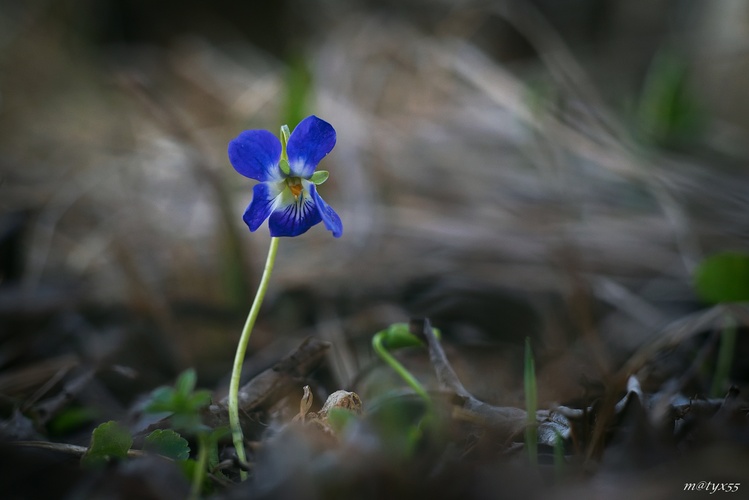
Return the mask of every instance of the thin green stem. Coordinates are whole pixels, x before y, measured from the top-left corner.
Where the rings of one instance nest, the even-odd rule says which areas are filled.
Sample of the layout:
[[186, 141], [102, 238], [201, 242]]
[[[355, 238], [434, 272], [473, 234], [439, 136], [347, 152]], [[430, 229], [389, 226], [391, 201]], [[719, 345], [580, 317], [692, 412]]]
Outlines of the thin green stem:
[[431, 406], [431, 400], [428, 394], [420, 382], [402, 365], [388, 352], [384, 345], [383, 340], [386, 334], [387, 330], [383, 330], [374, 336], [372, 343], [374, 349], [377, 353], [403, 380], [421, 397], [426, 401], [427, 405]]
[[205, 478], [208, 459], [208, 444], [205, 433], [198, 433], [198, 451], [197, 462], [195, 466], [190, 497], [191, 500], [197, 500], [200, 496], [201, 490]]
[[[236, 450], [237, 456], [242, 463], [246, 462], [246, 456], [244, 448], [243, 435], [239, 418], [239, 404], [238, 397], [240, 378], [244, 359], [251, 334], [265, 295], [274, 265], [277, 251], [279, 238], [272, 236], [265, 266], [255, 298], [248, 315], [236, 351], [229, 389], [229, 418], [233, 442]], [[242, 469], [239, 474], [242, 480], [247, 479], [247, 473]]]
[[528, 453], [529, 462], [535, 467], [538, 463], [537, 418], [536, 420], [537, 400], [537, 384], [535, 372], [535, 364], [531, 346], [530, 338], [526, 337], [525, 342], [524, 365], [524, 387], [527, 417], [525, 433], [526, 448]]

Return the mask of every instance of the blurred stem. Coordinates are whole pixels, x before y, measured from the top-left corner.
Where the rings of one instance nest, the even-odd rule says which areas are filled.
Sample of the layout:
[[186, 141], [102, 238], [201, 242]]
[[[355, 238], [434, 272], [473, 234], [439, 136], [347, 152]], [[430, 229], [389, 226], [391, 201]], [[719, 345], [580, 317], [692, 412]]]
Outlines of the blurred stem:
[[[230, 424], [234, 446], [238, 457], [241, 462], [246, 462], [246, 456], [244, 448], [242, 431], [239, 418], [238, 392], [244, 358], [252, 331], [266, 292], [274, 264], [277, 251], [279, 238], [272, 236], [265, 266], [255, 298], [248, 315], [236, 351], [230, 384], [228, 403]], [[247, 473], [242, 469], [239, 474], [242, 480], [247, 479]]]
[[388, 330], [383, 330], [375, 335], [372, 340], [372, 344], [374, 349], [380, 357], [426, 402], [429, 407], [431, 404], [431, 400], [425, 389], [417, 379], [401, 364], [389, 353], [384, 344], [384, 339]]
[[564, 460], [564, 444], [562, 435], [557, 431], [555, 429], [555, 437], [553, 449], [554, 467], [554, 476], [556, 481], [559, 482], [563, 478], [564, 472], [565, 461]]
[[536, 419], [537, 401], [537, 386], [535, 374], [535, 365], [531, 345], [530, 338], [526, 336], [525, 343], [524, 383], [527, 417], [525, 436], [526, 448], [528, 452], [528, 457], [531, 464], [535, 466], [538, 462], [537, 451], [537, 423]]
[[725, 382], [729, 379], [736, 342], [737, 328], [736, 322], [734, 318], [730, 316], [726, 316], [720, 338], [720, 343], [715, 372], [711, 389], [711, 396], [716, 397], [724, 396], [725, 386]]
[[208, 441], [204, 432], [198, 433], [198, 450], [197, 463], [194, 472], [190, 498], [191, 500], [195, 500], [199, 498], [202, 489], [202, 485], [205, 478], [208, 459]]
[[249, 296], [249, 291], [243, 284], [253, 281], [254, 275], [243, 258], [242, 239], [237, 227], [234, 223], [236, 211], [228, 191], [223, 184], [220, 177], [217, 173], [218, 169], [211, 168], [213, 152], [194, 128], [188, 126], [182, 116], [175, 107], [168, 104], [169, 100], [155, 90], [155, 86], [144, 85], [143, 80], [130, 75], [121, 81], [127, 91], [134, 95], [137, 99], [165, 131], [188, 144], [198, 152], [198, 161], [190, 162], [196, 178], [205, 183], [213, 193], [225, 234], [230, 267], [238, 267], [246, 281], [237, 282], [238, 287], [234, 291], [238, 298], [237, 302], [246, 300]]

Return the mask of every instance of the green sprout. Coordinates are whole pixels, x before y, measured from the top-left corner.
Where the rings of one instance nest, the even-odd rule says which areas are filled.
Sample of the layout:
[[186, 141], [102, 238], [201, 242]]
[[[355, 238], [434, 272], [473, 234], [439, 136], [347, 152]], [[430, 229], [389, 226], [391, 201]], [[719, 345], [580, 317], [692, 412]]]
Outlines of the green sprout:
[[[395, 323], [375, 334], [372, 340], [372, 345], [378, 356], [390, 366], [428, 405], [431, 405], [431, 399], [421, 383], [397, 360], [390, 354], [389, 349], [395, 349], [423, 345], [422, 341], [410, 331], [408, 323]], [[432, 330], [438, 339], [440, 336], [440, 331], [434, 327]]]
[[200, 411], [209, 405], [211, 400], [210, 392], [206, 390], [194, 391], [197, 379], [194, 369], [188, 369], [179, 375], [174, 387], [165, 386], [155, 389], [151, 394], [150, 400], [144, 410], [150, 413], [157, 413], [164, 412], [171, 413], [171, 421], [175, 428], [191, 432], [201, 431], [207, 429], [202, 423]]
[[538, 451], [536, 411], [537, 411], [537, 385], [535, 371], [535, 365], [532, 351], [530, 338], [526, 337], [525, 342], [524, 367], [524, 385], [527, 419], [525, 431], [525, 440], [529, 461], [534, 466], [538, 464]]
[[[390, 449], [398, 456], [402, 457], [410, 455], [420, 441], [425, 430], [436, 423], [433, 402], [423, 385], [388, 351], [405, 347], [422, 346], [424, 342], [410, 331], [409, 323], [396, 323], [373, 335], [372, 345], [377, 355], [388, 364], [425, 403], [425, 412], [416, 426], [408, 424], [408, 411], [404, 412], [404, 406], [394, 401], [384, 403], [377, 412], [378, 419], [382, 425], [383, 437], [390, 445]], [[437, 338], [441, 337], [440, 331], [432, 327], [432, 331]]]

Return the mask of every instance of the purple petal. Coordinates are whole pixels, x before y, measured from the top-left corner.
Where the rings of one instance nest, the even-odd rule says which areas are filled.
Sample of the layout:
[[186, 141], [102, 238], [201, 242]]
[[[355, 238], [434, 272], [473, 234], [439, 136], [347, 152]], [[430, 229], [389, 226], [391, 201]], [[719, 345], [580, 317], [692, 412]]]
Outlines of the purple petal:
[[306, 179], [310, 177], [319, 163], [333, 148], [336, 142], [336, 132], [330, 124], [312, 115], [301, 121], [292, 132], [287, 145], [287, 153], [292, 175], [301, 177]]
[[228, 148], [228, 155], [231, 163], [237, 172], [247, 177], [260, 181], [276, 180], [282, 178], [282, 173], [279, 167], [279, 163], [281, 152], [281, 145], [279, 139], [267, 130], [245, 130], [239, 136], [230, 142]]
[[243, 215], [243, 219], [251, 231], [257, 230], [268, 217], [271, 213], [275, 204], [276, 199], [280, 194], [281, 190], [269, 183], [259, 183], [253, 187], [253, 197], [251, 202]]
[[270, 232], [271, 236], [286, 236], [291, 237], [300, 235], [306, 232], [307, 230], [321, 221], [321, 215], [315, 205], [314, 199], [310, 197], [308, 191], [303, 191], [299, 198], [295, 200], [291, 196], [292, 202], [283, 206], [277, 207], [270, 216], [269, 223]]
[[343, 227], [341, 219], [338, 215], [318, 194], [314, 185], [309, 188], [312, 197], [315, 201], [315, 204], [319, 212], [323, 222], [327, 229], [331, 231], [334, 237], [338, 238], [342, 235]]

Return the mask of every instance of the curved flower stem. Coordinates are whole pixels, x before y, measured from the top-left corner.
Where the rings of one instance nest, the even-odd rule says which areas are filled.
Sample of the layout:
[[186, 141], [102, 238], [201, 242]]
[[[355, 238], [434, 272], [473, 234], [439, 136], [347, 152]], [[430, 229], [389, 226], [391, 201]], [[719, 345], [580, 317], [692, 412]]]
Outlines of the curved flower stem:
[[[239, 404], [238, 397], [240, 378], [244, 359], [251, 333], [265, 295], [273, 268], [277, 251], [279, 238], [272, 236], [265, 266], [255, 298], [248, 315], [237, 348], [231, 377], [228, 401], [230, 426], [232, 433], [232, 437], [238, 458], [242, 463], [246, 462], [242, 431], [239, 418]], [[242, 469], [239, 474], [242, 480], [247, 479], [247, 473]]]

